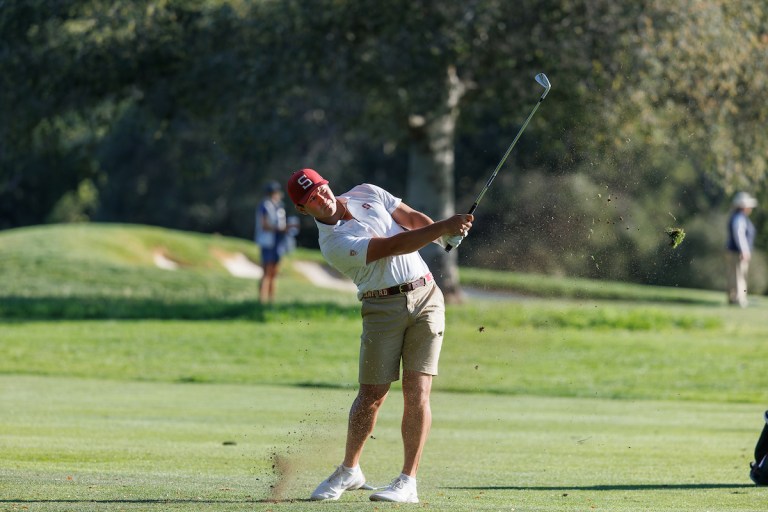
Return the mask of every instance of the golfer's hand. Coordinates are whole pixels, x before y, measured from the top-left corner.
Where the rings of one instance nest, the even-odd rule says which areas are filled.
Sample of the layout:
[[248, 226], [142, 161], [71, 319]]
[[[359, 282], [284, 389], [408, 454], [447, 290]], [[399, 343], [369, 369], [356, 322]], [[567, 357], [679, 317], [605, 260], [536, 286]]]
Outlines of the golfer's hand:
[[446, 242], [445, 248], [446, 252], [450, 252], [453, 248], [457, 247], [468, 233], [472, 226], [472, 222], [475, 217], [471, 214], [457, 214], [442, 221], [441, 222], [446, 230], [445, 234], [440, 238]]
[[448, 219], [450, 228], [447, 234], [450, 235], [458, 235], [464, 237], [467, 235], [472, 226], [472, 222], [475, 217], [471, 214], [457, 214]]

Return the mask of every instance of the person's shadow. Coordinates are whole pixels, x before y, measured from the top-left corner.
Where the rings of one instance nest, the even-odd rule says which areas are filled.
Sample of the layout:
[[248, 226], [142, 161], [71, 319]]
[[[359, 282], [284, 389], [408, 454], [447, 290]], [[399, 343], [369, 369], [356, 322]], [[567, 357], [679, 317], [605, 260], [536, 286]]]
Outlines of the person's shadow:
[[569, 486], [472, 486], [440, 487], [441, 489], [464, 490], [487, 491], [507, 491], [511, 490], [530, 491], [640, 491], [673, 490], [716, 489], [720, 489], [756, 487], [754, 484], [742, 483], [735, 484], [721, 483], [699, 483], [697, 484], [641, 484], [607, 485]]

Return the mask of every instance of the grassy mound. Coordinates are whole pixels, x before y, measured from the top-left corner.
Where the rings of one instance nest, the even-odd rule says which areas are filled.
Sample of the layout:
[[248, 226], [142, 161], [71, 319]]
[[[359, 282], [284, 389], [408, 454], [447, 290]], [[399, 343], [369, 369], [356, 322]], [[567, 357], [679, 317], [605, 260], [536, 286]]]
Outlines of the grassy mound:
[[[258, 302], [258, 285], [256, 280], [233, 277], [222, 263], [222, 259], [240, 253], [255, 263], [259, 261], [259, 248], [247, 240], [143, 226], [110, 224], [72, 224], [40, 226], [0, 232], [0, 278], [4, 284], [0, 293], [0, 318], [61, 318], [84, 319], [107, 318], [176, 318], [180, 319], [263, 318], [264, 309]], [[309, 283], [285, 264], [281, 277], [281, 296], [286, 308], [292, 303], [306, 303], [308, 299], [303, 291]], [[310, 297], [313, 303], [339, 304], [339, 295], [319, 290]], [[176, 262], [177, 270], [172, 271], [158, 267], [154, 259], [159, 255], [166, 261]], [[304, 259], [317, 257], [299, 250], [294, 257]], [[352, 304], [354, 295], [345, 302]]]
[[[301, 309], [303, 315], [323, 315], [333, 310], [347, 315], [356, 314], [357, 304], [353, 293], [346, 293], [315, 287], [293, 269], [291, 262], [298, 259], [323, 262], [319, 252], [299, 249], [287, 257], [281, 271], [277, 305], [266, 311], [258, 302], [257, 281], [230, 276], [221, 259], [240, 253], [253, 262], [259, 262], [259, 248], [247, 240], [146, 226], [115, 224], [69, 224], [38, 226], [0, 232], [0, 275], [3, 285], [0, 295], [0, 317], [51, 319], [143, 318], [158, 319], [204, 319], [245, 318], [263, 320], [265, 314], [289, 316]], [[461, 269], [461, 284], [478, 289], [511, 292], [530, 296], [584, 299], [719, 304], [723, 302], [722, 294], [717, 292], [659, 287], [476, 269]], [[176, 271], [158, 268], [157, 257], [175, 263]]]

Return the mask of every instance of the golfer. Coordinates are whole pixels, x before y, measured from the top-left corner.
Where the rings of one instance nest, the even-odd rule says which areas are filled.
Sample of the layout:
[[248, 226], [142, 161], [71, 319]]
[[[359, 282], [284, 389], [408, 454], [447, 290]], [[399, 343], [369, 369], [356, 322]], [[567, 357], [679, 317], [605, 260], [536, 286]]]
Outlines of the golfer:
[[383, 189], [369, 184], [361, 184], [336, 197], [325, 179], [312, 169], [303, 169], [291, 174], [287, 186], [288, 194], [299, 212], [313, 216], [318, 227], [320, 249], [327, 261], [357, 284], [363, 321], [359, 359], [359, 391], [350, 409], [344, 460], [329, 477], [320, 484], [311, 495], [311, 500], [337, 500], [345, 490], [359, 489], [367, 484], [359, 463], [366, 440], [373, 432], [379, 410], [387, 397], [392, 382], [399, 380], [401, 360], [404, 409], [401, 428], [404, 448], [404, 462], [401, 473], [389, 486], [371, 495], [371, 501], [418, 503], [416, 476], [423, 450], [431, 425], [430, 393], [433, 376], [438, 374], [438, 361], [444, 334], [444, 299], [427, 266], [417, 251], [432, 242], [457, 247], [472, 226], [473, 215], [460, 214], [435, 222], [426, 215], [413, 209]]

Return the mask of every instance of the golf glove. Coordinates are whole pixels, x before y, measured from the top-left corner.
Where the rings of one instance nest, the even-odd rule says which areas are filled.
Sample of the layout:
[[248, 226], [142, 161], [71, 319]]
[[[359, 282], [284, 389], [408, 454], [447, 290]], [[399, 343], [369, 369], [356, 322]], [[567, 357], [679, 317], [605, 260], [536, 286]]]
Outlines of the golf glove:
[[463, 241], [464, 237], [460, 235], [443, 235], [441, 238], [442, 244], [444, 248], [450, 245], [454, 249], [458, 247], [461, 243]]

